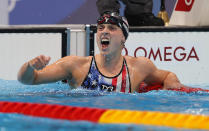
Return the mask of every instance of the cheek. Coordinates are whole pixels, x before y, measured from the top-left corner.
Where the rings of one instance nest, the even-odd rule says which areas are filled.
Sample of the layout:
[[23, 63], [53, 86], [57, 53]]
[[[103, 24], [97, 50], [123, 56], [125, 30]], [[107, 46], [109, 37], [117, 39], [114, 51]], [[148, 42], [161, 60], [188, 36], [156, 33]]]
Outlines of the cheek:
[[100, 40], [100, 34], [98, 34], [97, 33], [96, 38], [97, 44]]
[[113, 40], [114, 38], [114, 42], [121, 44], [121, 43], [123, 40], [124, 39], [122, 35], [115, 34], [112, 38]]

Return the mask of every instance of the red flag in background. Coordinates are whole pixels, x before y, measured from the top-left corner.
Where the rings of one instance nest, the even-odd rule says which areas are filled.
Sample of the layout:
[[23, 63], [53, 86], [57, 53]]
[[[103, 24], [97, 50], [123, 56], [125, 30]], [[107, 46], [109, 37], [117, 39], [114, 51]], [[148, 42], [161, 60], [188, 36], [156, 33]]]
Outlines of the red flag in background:
[[172, 13], [169, 25], [173, 25], [190, 26], [200, 26], [209, 25], [209, 7], [208, 9], [209, 4], [209, 0], [177, 0], [176, 3], [175, 7]]
[[175, 11], [182, 11], [189, 12], [191, 10], [195, 0], [178, 0], [178, 1], [176, 5]]

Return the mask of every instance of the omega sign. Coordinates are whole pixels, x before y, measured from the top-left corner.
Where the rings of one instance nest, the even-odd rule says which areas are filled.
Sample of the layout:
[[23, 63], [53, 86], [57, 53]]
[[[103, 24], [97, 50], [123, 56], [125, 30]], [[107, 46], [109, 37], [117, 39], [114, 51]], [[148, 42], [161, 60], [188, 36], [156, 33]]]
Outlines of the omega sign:
[[[189, 61], [193, 59], [194, 60], [199, 61], [199, 57], [196, 51], [194, 46], [190, 49], [187, 48], [187, 49], [181, 46], [176, 47], [166, 46], [167, 47], [162, 47], [154, 48], [152, 47], [149, 49], [142, 47], [137, 47], [134, 52], [134, 55], [135, 57], [142, 56], [146, 57], [150, 59], [164, 61]], [[126, 55], [128, 55], [128, 50], [125, 48]]]

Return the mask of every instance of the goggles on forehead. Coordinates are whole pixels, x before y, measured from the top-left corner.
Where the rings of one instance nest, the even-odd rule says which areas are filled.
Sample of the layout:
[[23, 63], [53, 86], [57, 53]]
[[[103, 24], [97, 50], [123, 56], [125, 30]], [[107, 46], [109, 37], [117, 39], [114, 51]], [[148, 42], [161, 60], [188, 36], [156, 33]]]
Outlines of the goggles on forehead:
[[126, 39], [127, 39], [129, 31], [128, 23], [127, 22], [123, 17], [119, 16], [104, 15], [100, 17], [97, 21], [98, 26], [99, 25], [102, 24], [111, 24], [116, 25], [120, 28], [121, 28], [122, 31]]
[[97, 20], [97, 24], [112, 24], [117, 25], [121, 22], [123, 21], [121, 21], [117, 18], [112, 16], [102, 16]]

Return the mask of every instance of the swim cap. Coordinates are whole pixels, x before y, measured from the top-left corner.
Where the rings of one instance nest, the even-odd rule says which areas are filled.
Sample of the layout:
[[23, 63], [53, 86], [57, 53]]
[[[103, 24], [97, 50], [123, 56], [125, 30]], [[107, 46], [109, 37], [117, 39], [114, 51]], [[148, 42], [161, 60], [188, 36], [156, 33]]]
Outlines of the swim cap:
[[97, 21], [97, 24], [112, 24], [116, 25], [120, 28], [121, 28], [122, 31], [124, 36], [125, 36], [125, 39], [127, 39], [129, 32], [129, 27], [128, 22], [126, 18], [118, 15], [118, 13], [112, 12], [113, 13], [109, 12], [106, 12], [102, 15], [101, 15]]

